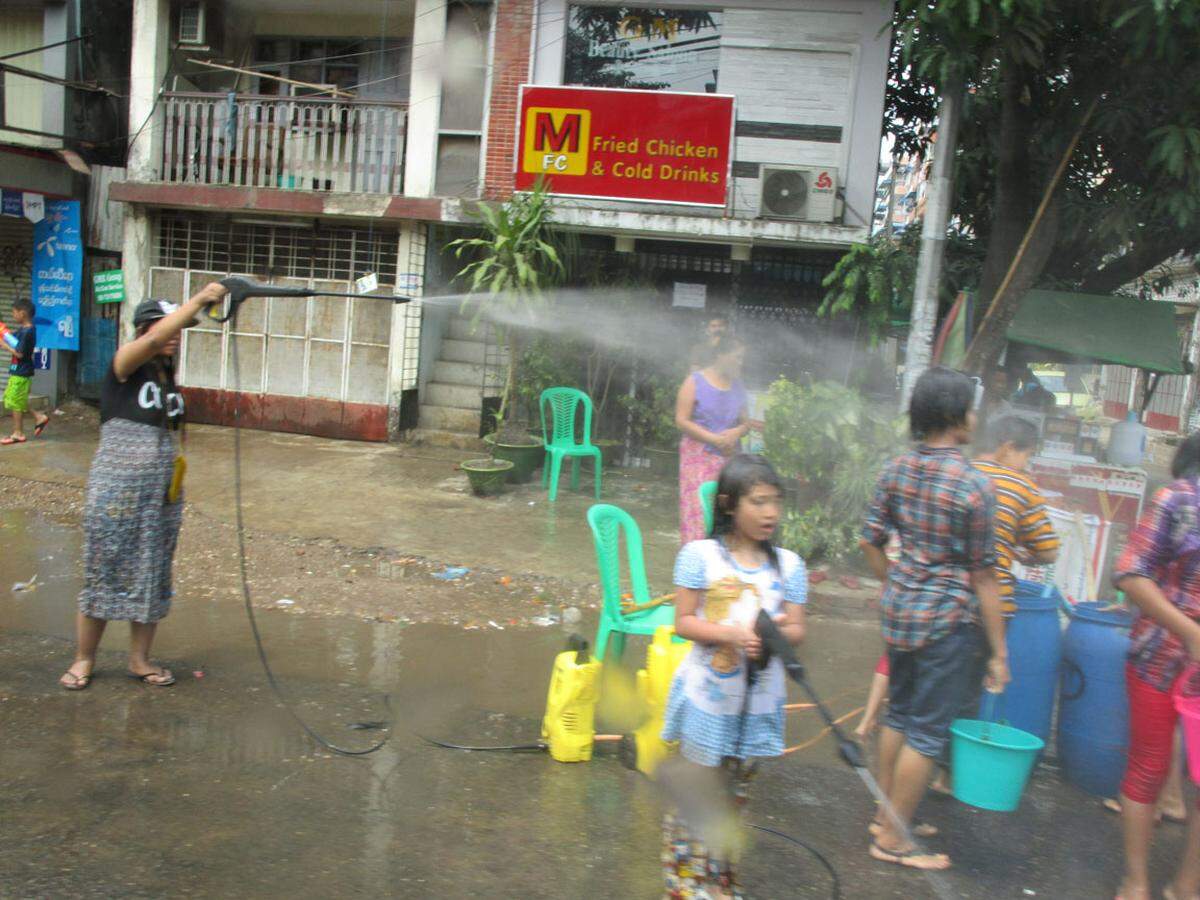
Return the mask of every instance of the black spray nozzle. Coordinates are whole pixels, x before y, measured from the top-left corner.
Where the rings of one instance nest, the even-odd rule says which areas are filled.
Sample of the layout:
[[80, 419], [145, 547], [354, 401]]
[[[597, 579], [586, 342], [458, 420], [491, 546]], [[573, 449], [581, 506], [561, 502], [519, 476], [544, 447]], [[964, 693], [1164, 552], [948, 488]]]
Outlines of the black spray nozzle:
[[567, 651], [576, 651], [576, 665], [583, 665], [587, 663], [589, 658], [589, 643], [587, 639], [576, 633], [572, 633], [569, 637], [567, 643]]
[[851, 767], [857, 769], [866, 768], [866, 761], [861, 747], [845, 734], [809, 683], [804, 666], [797, 658], [792, 645], [783, 634], [774, 620], [766, 611], [760, 609], [755, 624], [755, 631], [762, 640], [766, 656], [780, 659], [788, 676], [802, 688], [813, 702], [837, 742], [840, 756]]
[[223, 304], [209, 307], [208, 316], [216, 322], [227, 322], [234, 318], [242, 302], [251, 297], [303, 297], [322, 296], [352, 298], [356, 299], [373, 298], [390, 301], [397, 304], [410, 302], [412, 298], [405, 296], [394, 296], [322, 291], [300, 287], [259, 283], [240, 276], [232, 276], [219, 281], [229, 291]]

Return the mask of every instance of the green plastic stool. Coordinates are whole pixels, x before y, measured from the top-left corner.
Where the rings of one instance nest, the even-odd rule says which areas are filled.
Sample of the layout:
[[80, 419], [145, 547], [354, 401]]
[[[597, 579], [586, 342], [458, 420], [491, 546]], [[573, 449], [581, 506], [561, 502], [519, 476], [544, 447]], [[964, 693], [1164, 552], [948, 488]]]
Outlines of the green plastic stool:
[[[580, 483], [580, 463], [582, 458], [590, 457], [595, 459], [595, 498], [600, 499], [602, 474], [602, 455], [600, 449], [591, 443], [592, 402], [586, 393], [575, 388], [555, 387], [544, 390], [540, 396], [539, 405], [546, 456], [543, 468], [543, 486], [549, 486], [549, 501], [555, 502], [563, 460], [570, 457], [572, 463], [571, 488], [578, 491]], [[583, 425], [581, 442], [576, 442], [575, 425], [580, 404], [583, 408]], [[548, 428], [547, 407], [550, 411]]]
[[718, 481], [709, 481], [701, 484], [697, 492], [703, 510], [706, 536], [711, 536], [713, 530], [714, 520], [715, 499], [717, 494]]
[[632, 597], [635, 603], [644, 604], [651, 600], [644, 567], [642, 536], [636, 521], [624, 510], [609, 504], [596, 504], [588, 510], [587, 519], [593, 535], [603, 599], [594, 651], [594, 657], [604, 663], [609, 644], [618, 662], [623, 657], [626, 635], [652, 635], [660, 625], [674, 626], [675, 612], [673, 604], [664, 604], [647, 610], [626, 614], [621, 611], [621, 537], [623, 531]]

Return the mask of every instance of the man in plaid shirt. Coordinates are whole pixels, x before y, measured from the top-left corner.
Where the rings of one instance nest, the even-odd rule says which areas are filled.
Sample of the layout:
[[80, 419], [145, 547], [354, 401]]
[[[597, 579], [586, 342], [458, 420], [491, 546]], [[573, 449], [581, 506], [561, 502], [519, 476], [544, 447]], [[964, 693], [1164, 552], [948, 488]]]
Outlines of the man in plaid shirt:
[[[967, 461], [959, 448], [970, 442], [975, 422], [973, 381], [959, 372], [938, 366], [924, 373], [916, 383], [909, 410], [910, 428], [918, 446], [889, 463], [881, 474], [860, 542], [869, 566], [886, 585], [882, 603], [882, 625], [890, 662], [889, 705], [880, 739], [879, 781], [900, 820], [909, 825], [939, 760], [945, 758], [950, 725], [975, 699], [984, 674], [985, 647], [992, 648], [985, 667], [988, 690], [1000, 691], [1009, 679], [999, 587], [995, 569], [995, 496], [990, 480]], [[921, 869], [946, 869], [951, 863], [945, 854], [921, 854], [881, 810], [871, 830], [876, 836], [870, 852], [876, 859]], [[900, 560], [890, 567], [883, 549], [893, 533], [899, 534]]]

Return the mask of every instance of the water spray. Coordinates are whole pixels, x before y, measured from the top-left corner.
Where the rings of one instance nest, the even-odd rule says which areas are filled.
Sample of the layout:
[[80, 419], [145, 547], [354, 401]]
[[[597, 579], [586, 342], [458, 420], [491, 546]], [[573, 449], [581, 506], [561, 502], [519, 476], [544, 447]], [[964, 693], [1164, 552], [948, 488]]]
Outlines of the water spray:
[[[334, 753], [345, 756], [366, 756], [379, 750], [391, 739], [391, 731], [370, 747], [359, 750], [340, 747], [320, 734], [302, 718], [285, 696], [269, 663], [255, 615], [249, 586], [242, 489], [241, 446], [241, 423], [235, 413], [234, 438], [234, 484], [236, 527], [238, 546], [240, 579], [244, 604], [259, 658], [269, 684], [277, 699], [306, 734], [319, 745]], [[319, 291], [305, 288], [257, 283], [244, 277], [234, 276], [219, 281], [228, 291], [224, 302], [208, 307], [208, 317], [218, 323], [233, 323], [243, 302], [252, 297], [301, 297], [324, 296], [364, 299], [373, 298], [398, 304], [411, 302], [411, 297]], [[231, 341], [235, 385], [241, 383], [237, 341]], [[384, 694], [384, 706], [391, 712], [389, 696]]]

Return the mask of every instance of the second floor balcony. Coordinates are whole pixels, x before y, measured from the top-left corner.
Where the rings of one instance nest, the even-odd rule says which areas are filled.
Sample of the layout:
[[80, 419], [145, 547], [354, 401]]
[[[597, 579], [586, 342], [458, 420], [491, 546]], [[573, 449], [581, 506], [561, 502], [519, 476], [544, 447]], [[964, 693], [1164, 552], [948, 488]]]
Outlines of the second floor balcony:
[[162, 105], [163, 131], [160, 180], [172, 184], [233, 186], [323, 192], [357, 192], [394, 195], [402, 193], [407, 103], [395, 101], [268, 96], [227, 93], [174, 92], [165, 94]]

